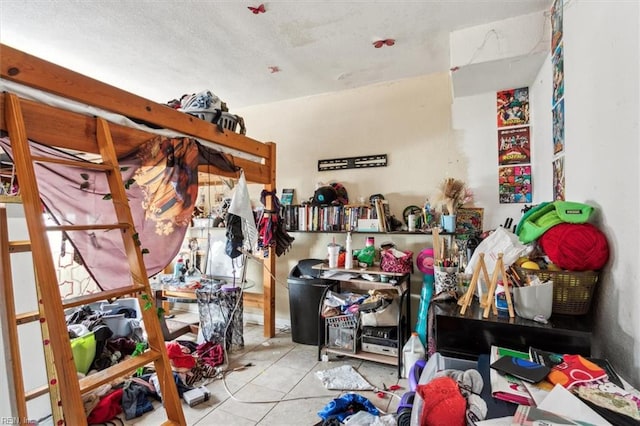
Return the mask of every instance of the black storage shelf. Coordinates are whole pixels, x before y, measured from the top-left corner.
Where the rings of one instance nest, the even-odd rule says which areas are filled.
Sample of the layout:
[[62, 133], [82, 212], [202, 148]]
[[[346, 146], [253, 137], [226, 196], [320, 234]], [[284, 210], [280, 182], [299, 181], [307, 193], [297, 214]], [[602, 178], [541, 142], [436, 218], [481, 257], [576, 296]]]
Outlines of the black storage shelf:
[[[351, 273], [365, 273], [373, 275], [386, 275], [398, 277], [397, 284], [385, 283], [378, 281], [367, 281], [362, 279], [338, 280], [338, 290], [362, 290], [372, 288], [399, 288], [400, 304], [397, 322], [398, 350], [397, 357], [358, 350], [355, 352], [327, 347], [324, 341], [318, 341], [318, 361], [322, 360], [322, 352], [348, 357], [367, 360], [397, 366], [398, 379], [402, 375], [402, 349], [409, 336], [410, 300], [410, 274], [401, 274], [382, 271], [379, 267], [369, 267], [364, 271], [360, 269], [328, 268], [327, 264], [321, 263], [313, 268], [318, 270]], [[336, 290], [335, 287], [326, 287], [321, 298], [318, 310], [318, 335], [324, 334], [328, 335], [326, 328], [326, 322], [322, 314], [322, 309], [327, 291], [331, 289]]]

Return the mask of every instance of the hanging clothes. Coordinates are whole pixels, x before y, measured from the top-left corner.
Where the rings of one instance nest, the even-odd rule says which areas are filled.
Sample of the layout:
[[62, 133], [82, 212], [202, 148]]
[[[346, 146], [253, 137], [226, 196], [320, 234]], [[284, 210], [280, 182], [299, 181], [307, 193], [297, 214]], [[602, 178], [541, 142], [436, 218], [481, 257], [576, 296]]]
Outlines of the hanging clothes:
[[295, 238], [289, 235], [286, 229], [282, 215], [280, 213], [282, 209], [275, 190], [271, 191], [263, 190], [261, 193], [261, 203], [266, 206], [266, 196], [272, 196], [272, 210], [265, 210], [259, 222], [258, 231], [259, 236], [258, 241], [258, 247], [263, 250], [273, 246], [278, 257], [284, 254], [290, 249]]

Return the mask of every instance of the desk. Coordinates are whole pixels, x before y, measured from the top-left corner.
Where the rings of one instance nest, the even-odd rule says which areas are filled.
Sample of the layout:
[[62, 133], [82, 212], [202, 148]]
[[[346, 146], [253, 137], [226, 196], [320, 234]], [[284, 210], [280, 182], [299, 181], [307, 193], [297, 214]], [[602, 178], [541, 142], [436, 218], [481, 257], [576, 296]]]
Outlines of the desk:
[[529, 346], [560, 353], [580, 354], [587, 357], [591, 355], [591, 342], [593, 323], [591, 315], [578, 316], [562, 315], [552, 315], [547, 325], [518, 317], [499, 316], [491, 315], [487, 318], [482, 318], [482, 310], [475, 300], [465, 314], [460, 316], [460, 307], [454, 302], [442, 302], [432, 303], [435, 319], [434, 326], [435, 330], [436, 350], [446, 356], [467, 359], [477, 359], [480, 354], [490, 353], [491, 344], [528, 352]]

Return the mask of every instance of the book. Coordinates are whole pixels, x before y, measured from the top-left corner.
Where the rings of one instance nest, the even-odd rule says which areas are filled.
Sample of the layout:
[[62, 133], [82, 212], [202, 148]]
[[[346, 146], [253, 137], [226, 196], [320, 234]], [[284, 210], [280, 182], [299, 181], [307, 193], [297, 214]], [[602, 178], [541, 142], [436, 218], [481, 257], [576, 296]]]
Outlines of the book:
[[503, 356], [493, 363], [492, 363], [490, 367], [505, 374], [509, 374], [524, 381], [532, 383], [537, 383], [545, 379], [551, 369], [544, 365], [525, 359], [518, 358], [511, 356]]
[[281, 205], [290, 205], [293, 203], [294, 193], [294, 189], [286, 188], [282, 190], [281, 200], [280, 198]]
[[[634, 389], [628, 390], [620, 387], [610, 382], [593, 382], [577, 386], [575, 392], [578, 398], [589, 404], [592, 408], [601, 407], [607, 411], [597, 410], [600, 414], [612, 420], [612, 424], [631, 424], [640, 422], [640, 392]], [[614, 414], [626, 416], [626, 418], [616, 418]]]
[[[495, 398], [509, 402], [528, 406], [534, 403], [532, 398], [521, 380], [508, 374], [502, 374], [494, 369], [490, 369], [490, 373], [491, 395]], [[508, 356], [515, 357], [520, 359], [529, 360], [529, 354], [525, 352], [517, 351], [492, 345], [490, 356], [490, 364], [494, 363], [503, 356]]]
[[537, 363], [551, 368], [562, 363], [563, 362], [563, 358], [562, 354], [555, 353], [547, 351], [532, 347], [529, 347], [529, 352], [530, 360]]

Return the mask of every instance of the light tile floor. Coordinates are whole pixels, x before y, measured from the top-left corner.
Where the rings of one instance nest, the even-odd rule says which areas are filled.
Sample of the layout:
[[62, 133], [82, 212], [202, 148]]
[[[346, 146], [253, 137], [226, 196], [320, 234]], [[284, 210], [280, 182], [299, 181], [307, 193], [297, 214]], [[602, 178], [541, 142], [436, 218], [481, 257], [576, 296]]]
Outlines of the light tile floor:
[[[211, 395], [210, 400], [193, 407], [182, 404], [187, 424], [200, 426], [229, 425], [293, 425], [300, 426], [317, 424], [321, 419], [316, 413], [333, 399], [341, 395], [339, 391], [327, 391], [315, 375], [316, 371], [333, 368], [345, 364], [350, 364], [373, 386], [380, 387], [398, 384], [403, 388], [394, 392], [398, 397], [388, 396], [380, 398], [372, 391], [357, 392], [369, 400], [382, 412], [395, 412], [401, 397], [408, 387], [407, 379], [397, 379], [397, 367], [357, 359], [330, 357], [329, 362], [317, 361], [317, 347], [294, 343], [289, 330], [279, 330], [274, 338], [264, 338], [262, 325], [247, 323], [244, 327], [245, 349], [229, 354], [231, 369], [250, 363], [254, 365], [243, 370], [229, 373], [224, 382], [217, 380], [207, 385]], [[166, 413], [158, 403], [155, 410], [125, 423], [125, 425], [156, 426], [166, 420]], [[182, 339], [195, 339], [195, 335], [185, 335]], [[225, 384], [232, 395], [225, 389]]]

